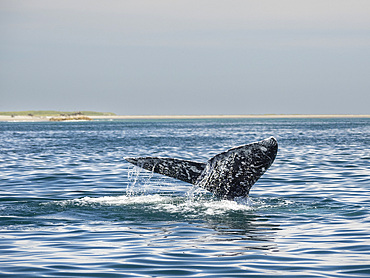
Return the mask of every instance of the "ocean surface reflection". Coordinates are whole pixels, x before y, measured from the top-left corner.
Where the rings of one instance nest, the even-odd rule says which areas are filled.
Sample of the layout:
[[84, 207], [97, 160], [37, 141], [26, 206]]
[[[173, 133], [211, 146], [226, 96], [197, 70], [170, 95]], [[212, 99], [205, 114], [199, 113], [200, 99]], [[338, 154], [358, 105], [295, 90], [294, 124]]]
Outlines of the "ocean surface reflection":
[[[0, 123], [0, 277], [266, 277], [369, 277], [370, 211], [369, 190], [370, 178], [369, 119], [271, 119], [256, 120], [126, 121], [58, 123]], [[275, 162], [251, 190], [250, 198], [231, 201], [219, 200], [208, 193], [185, 183], [135, 168], [124, 161], [123, 156], [161, 156], [195, 160], [201, 162], [228, 148], [263, 139], [272, 135], [279, 141], [279, 151]]]

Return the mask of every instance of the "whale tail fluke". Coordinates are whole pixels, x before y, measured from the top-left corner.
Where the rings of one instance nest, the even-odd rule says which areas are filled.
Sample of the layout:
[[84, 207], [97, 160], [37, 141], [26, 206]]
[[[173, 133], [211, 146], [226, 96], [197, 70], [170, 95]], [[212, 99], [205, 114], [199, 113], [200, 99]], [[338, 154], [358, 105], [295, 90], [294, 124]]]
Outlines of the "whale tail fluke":
[[203, 171], [206, 165], [205, 163], [201, 163], [185, 160], [171, 158], [149, 157], [140, 157], [136, 158], [125, 158], [125, 160], [137, 166], [150, 171], [184, 181], [188, 183], [195, 184], [198, 178]]
[[248, 196], [250, 190], [253, 185], [265, 172], [272, 164], [277, 154], [278, 144], [274, 136], [261, 141], [233, 148], [216, 155], [207, 161], [207, 163], [202, 163], [185, 160], [171, 158], [149, 157], [125, 158], [128, 162], [147, 170], [197, 185], [225, 199], [232, 199], [236, 197], [243, 197]]

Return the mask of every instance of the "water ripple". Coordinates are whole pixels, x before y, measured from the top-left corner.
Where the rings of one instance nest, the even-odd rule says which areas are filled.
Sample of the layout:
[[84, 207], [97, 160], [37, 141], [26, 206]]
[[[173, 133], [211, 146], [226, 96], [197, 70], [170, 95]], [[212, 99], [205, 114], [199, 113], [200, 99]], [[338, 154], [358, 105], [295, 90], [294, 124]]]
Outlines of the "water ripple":
[[[124, 121], [69, 123], [0, 123], [0, 250], [0, 277], [247, 277], [368, 277], [370, 273], [369, 231], [370, 227], [369, 174], [370, 151], [369, 147], [370, 123], [368, 119], [280, 119], [246, 120], [153, 121]], [[128, 156], [166, 156], [203, 162], [214, 155], [231, 147], [262, 139], [272, 135], [279, 140], [279, 153], [273, 165], [252, 189], [250, 198], [231, 201], [220, 200], [205, 192], [185, 183], [131, 167], [122, 158]]]

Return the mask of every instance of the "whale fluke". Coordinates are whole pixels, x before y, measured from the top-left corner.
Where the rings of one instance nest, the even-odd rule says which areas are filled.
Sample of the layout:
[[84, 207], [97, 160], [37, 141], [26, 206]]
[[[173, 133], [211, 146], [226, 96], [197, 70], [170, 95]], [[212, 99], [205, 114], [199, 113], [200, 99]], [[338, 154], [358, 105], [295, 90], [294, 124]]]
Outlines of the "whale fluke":
[[261, 141], [233, 148], [216, 155], [207, 161], [207, 163], [202, 163], [185, 160], [170, 158], [150, 157], [124, 158], [129, 162], [135, 165], [150, 171], [174, 178], [193, 184], [198, 185], [220, 197], [226, 199], [232, 199], [236, 197], [243, 197], [248, 196], [250, 190], [253, 185], [265, 172], [272, 164], [277, 154], [278, 144], [274, 136]]
[[205, 168], [207, 163], [199, 163], [191, 161], [171, 158], [147, 157], [139, 157], [137, 158], [125, 158], [125, 160], [135, 165], [147, 170], [184, 181], [188, 183], [195, 184], [198, 178]]

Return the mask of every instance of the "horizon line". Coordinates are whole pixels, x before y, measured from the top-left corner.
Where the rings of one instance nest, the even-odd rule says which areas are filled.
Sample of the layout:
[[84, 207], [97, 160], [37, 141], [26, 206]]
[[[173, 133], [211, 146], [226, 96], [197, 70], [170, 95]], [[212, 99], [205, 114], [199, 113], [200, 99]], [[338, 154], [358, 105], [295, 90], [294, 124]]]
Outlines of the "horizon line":
[[[115, 115], [99, 116], [91, 115], [87, 115], [89, 118], [97, 120], [121, 120], [147, 120], [154, 119], [152, 120], [171, 119], [236, 119], [281, 119], [288, 118], [292, 119], [297, 118], [295, 119], [314, 118], [320, 119], [339, 118], [370, 118], [370, 114], [236, 114], [232, 115], [224, 114], [218, 115]], [[16, 116], [12, 117], [7, 115], [0, 115], [0, 121], [47, 121], [53, 117], [49, 116]]]
[[107, 118], [138, 119], [194, 119], [221, 118], [349, 118], [370, 118], [370, 114], [217, 114], [211, 115], [209, 114], [197, 115], [192, 115], [127, 115], [105, 116], [91, 116], [92, 118], [101, 119]]

